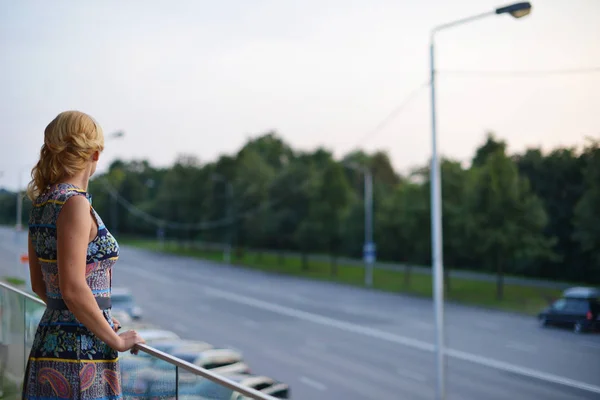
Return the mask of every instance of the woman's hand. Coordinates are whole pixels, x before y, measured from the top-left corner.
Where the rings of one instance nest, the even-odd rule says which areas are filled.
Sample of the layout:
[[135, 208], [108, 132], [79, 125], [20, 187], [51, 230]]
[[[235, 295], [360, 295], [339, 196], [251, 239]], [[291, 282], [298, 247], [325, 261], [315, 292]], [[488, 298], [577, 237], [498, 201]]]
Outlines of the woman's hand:
[[122, 327], [120, 323], [116, 318], [112, 317], [113, 329], [116, 332], [118, 332]]
[[129, 330], [118, 335], [120, 339], [114, 349], [120, 352], [125, 352], [131, 350], [131, 354], [137, 354], [139, 350], [134, 347], [138, 344], [144, 344], [145, 340], [134, 330]]

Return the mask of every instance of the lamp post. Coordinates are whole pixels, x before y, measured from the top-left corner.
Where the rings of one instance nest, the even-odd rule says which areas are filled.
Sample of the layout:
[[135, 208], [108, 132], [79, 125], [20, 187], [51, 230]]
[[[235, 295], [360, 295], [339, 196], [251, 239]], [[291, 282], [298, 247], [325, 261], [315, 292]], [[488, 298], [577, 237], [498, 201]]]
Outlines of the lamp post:
[[445, 400], [444, 329], [443, 290], [444, 284], [442, 242], [442, 223], [440, 167], [438, 157], [436, 123], [435, 80], [435, 34], [442, 30], [493, 15], [508, 14], [516, 18], [520, 18], [529, 14], [531, 10], [531, 4], [527, 2], [519, 2], [487, 12], [440, 25], [432, 29], [430, 38], [431, 114], [432, 146], [431, 171], [430, 175], [431, 195], [431, 239], [432, 245], [434, 309], [436, 330], [435, 338], [436, 360], [436, 400]]
[[367, 287], [371, 287], [373, 283], [373, 266], [375, 259], [375, 246], [373, 242], [373, 198], [372, 177], [372, 173], [370, 169], [361, 165], [349, 162], [344, 164], [349, 168], [362, 172], [364, 176], [364, 205], [365, 209], [364, 213], [365, 217], [364, 228], [365, 234], [363, 252], [363, 257], [365, 264], [365, 284]]
[[[227, 219], [231, 219], [233, 215], [233, 185], [223, 176], [217, 173], [213, 173], [211, 177], [213, 181], [222, 181], [226, 185], [227, 191]], [[233, 230], [233, 226], [230, 226], [226, 245], [224, 252], [224, 262], [228, 264], [231, 262], [231, 252], [233, 236], [232, 232]]]

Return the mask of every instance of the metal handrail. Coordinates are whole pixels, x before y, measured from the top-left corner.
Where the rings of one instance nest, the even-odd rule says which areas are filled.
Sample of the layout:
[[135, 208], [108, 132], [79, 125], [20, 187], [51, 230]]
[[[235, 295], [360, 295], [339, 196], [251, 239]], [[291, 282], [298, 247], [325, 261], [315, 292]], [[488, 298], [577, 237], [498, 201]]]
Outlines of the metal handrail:
[[[249, 387], [243, 386], [223, 376], [214, 373], [210, 371], [158, 350], [150, 346], [143, 344], [137, 344], [136, 348], [153, 356], [185, 370], [195, 375], [200, 376], [218, 384], [233, 390], [238, 393], [255, 400], [278, 400], [270, 395], [267, 395]], [[4, 283], [0, 281], [0, 286], [16, 293], [40, 304], [46, 306], [42, 300], [28, 293]]]

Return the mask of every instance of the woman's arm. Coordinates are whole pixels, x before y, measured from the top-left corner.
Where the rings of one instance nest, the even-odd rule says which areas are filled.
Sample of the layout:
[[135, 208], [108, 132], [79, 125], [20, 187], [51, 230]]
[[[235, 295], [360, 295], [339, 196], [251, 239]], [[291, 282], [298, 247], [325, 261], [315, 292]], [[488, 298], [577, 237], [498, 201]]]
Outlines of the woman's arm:
[[32, 289], [34, 293], [38, 295], [45, 303], [47, 302], [46, 289], [42, 274], [41, 267], [31, 240], [31, 236], [28, 234], [28, 253], [29, 263], [30, 277]]
[[111, 348], [122, 351], [123, 341], [113, 330], [101, 311], [85, 278], [87, 249], [93, 222], [91, 217], [89, 200], [82, 196], [72, 196], [63, 206], [57, 221], [57, 250], [59, 285], [63, 298], [69, 309], [80, 322]]

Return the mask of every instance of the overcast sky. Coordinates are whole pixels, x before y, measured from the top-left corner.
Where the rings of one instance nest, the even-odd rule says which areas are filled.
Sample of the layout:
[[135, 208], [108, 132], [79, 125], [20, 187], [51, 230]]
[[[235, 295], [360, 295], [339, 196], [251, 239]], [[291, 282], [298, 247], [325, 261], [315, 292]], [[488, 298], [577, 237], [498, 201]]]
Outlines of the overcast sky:
[[[0, 1], [0, 130], [0, 185], [15, 189], [21, 169], [24, 182], [37, 158], [46, 124], [64, 109], [77, 109], [93, 115], [108, 133], [123, 128], [126, 137], [108, 142], [99, 167], [103, 170], [114, 157], [149, 159], [154, 165], [168, 165], [180, 153], [195, 154], [204, 162], [215, 160], [220, 154], [235, 152], [249, 137], [274, 129], [295, 148], [310, 149], [323, 145], [340, 156], [358, 146], [366, 150], [387, 149], [395, 166], [401, 171], [426, 162], [430, 154], [429, 92], [424, 88], [410, 105], [375, 136], [361, 140], [413, 91], [428, 80], [428, 33], [433, 26], [505, 5], [503, 1], [477, 0], [267, 0], [75, 1]], [[490, 129], [508, 141], [511, 152], [533, 146], [582, 145], [586, 136], [600, 137], [600, 73], [573, 75], [543, 75], [512, 77], [440, 74], [438, 92], [440, 149], [447, 156], [467, 161]], [[508, 16], [495, 16], [440, 33], [437, 41], [439, 70], [551, 70], [600, 66], [600, 0], [534, 0], [532, 14], [518, 21]]]

